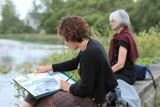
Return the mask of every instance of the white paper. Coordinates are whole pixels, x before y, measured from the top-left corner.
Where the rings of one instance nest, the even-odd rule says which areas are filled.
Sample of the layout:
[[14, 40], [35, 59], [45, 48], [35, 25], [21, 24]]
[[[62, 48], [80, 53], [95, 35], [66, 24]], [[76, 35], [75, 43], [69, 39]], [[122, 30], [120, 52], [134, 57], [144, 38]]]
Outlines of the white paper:
[[[44, 73], [34, 74], [34, 73], [27, 75], [15, 78], [14, 80], [29, 92], [34, 96], [37, 96], [50, 92], [61, 89], [60, 84], [60, 80], [62, 80], [66, 81], [69, 77], [68, 77], [62, 73], [58, 72], [48, 72]], [[67, 82], [70, 84], [74, 84], [76, 82], [71, 79], [70, 78]]]

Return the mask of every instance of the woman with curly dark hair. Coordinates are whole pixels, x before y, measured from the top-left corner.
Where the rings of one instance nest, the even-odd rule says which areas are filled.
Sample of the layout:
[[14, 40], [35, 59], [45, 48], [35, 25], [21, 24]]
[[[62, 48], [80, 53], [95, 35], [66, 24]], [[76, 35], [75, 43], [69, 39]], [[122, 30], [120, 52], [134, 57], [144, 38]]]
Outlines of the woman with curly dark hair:
[[89, 37], [89, 30], [88, 26], [84, 20], [84, 19], [78, 16], [73, 16], [67, 15], [67, 16], [61, 19], [59, 24], [57, 28], [58, 33], [60, 34], [65, 42], [65, 45], [69, 47], [74, 50], [80, 49], [79, 55], [71, 60], [60, 63], [47, 66], [40, 66], [36, 69], [35, 73], [40, 73], [49, 71], [53, 70], [54, 72], [61, 71], [59, 72], [69, 71], [77, 69], [80, 76], [80, 80], [75, 84], [71, 85], [68, 82], [61, 80], [60, 87], [61, 85], [62, 90], [52, 95], [43, 98], [38, 100], [28, 95], [20, 106], [21, 107], [32, 107], [30, 106], [39, 107], [46, 107], [50, 106], [57, 107], [73, 107], [77, 106], [86, 107], [95, 107], [103, 104], [105, 100], [106, 95], [109, 91], [113, 91], [117, 86], [117, 82], [114, 75], [112, 70], [106, 53], [102, 45], [97, 41]]

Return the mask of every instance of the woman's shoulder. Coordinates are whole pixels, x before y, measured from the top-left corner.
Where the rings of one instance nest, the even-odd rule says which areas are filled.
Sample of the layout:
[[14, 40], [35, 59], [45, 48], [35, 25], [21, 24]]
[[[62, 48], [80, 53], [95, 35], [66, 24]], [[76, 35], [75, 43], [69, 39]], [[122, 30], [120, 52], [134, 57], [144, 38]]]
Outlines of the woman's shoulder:
[[88, 45], [91, 49], [93, 46], [93, 49], [98, 48], [100, 46], [102, 46], [100, 42], [94, 39], [90, 39]]
[[129, 45], [126, 41], [120, 40], [119, 40], [117, 44], [117, 45], [125, 47], [127, 49], [129, 49], [130, 46]]
[[89, 56], [93, 56], [98, 57], [98, 56], [102, 51], [103, 46], [100, 44], [100, 42], [94, 39], [90, 39], [89, 41], [86, 49], [83, 53], [85, 55]]

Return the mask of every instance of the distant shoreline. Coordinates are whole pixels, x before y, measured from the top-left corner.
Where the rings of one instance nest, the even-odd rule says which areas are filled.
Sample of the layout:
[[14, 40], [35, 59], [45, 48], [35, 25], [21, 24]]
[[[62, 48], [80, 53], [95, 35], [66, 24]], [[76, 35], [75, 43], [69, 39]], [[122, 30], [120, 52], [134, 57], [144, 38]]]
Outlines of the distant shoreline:
[[63, 42], [60, 38], [59, 36], [55, 35], [46, 35], [32, 34], [0, 34], [0, 39], [6, 39], [19, 41], [24, 42], [36, 43], [43, 44], [63, 44]]

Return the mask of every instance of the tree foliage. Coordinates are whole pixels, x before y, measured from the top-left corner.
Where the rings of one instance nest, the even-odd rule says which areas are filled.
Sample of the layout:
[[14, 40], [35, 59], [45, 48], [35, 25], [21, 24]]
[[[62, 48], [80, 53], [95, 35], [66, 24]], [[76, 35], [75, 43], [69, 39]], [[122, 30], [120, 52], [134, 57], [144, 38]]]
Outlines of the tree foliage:
[[127, 5], [133, 3], [133, 1], [131, 0], [126, 0], [122, 1], [116, 0], [65, 0], [67, 1], [59, 0], [50, 0], [44, 1], [46, 0], [41, 0], [43, 4], [46, 8], [46, 11], [42, 14], [42, 18], [40, 22], [40, 27], [41, 29], [45, 29], [47, 32], [48, 33], [56, 33], [56, 30], [54, 29], [58, 24], [58, 22], [60, 18], [65, 16], [69, 13], [72, 13], [70, 14], [75, 15], [82, 16], [90, 26], [97, 29], [106, 28], [105, 25], [106, 27], [109, 23], [109, 19], [108, 18], [110, 13], [115, 10], [124, 8], [125, 9], [129, 6]]
[[132, 24], [133, 27], [135, 32], [139, 32], [144, 30], [148, 30], [149, 28], [154, 26], [158, 24], [160, 20], [160, 1], [158, 0], [137, 0], [137, 2], [135, 2], [131, 10], [129, 10]]
[[[41, 0], [42, 4], [38, 5], [35, 4], [35, 1], [33, 2], [34, 8], [31, 12], [36, 16], [34, 17], [40, 18], [39, 27], [39, 31], [44, 30], [48, 33], [52, 34], [56, 33], [56, 29], [55, 29], [58, 24], [60, 19], [68, 14], [82, 16], [86, 21], [89, 24], [90, 28], [92, 27], [96, 29], [104, 35], [102, 36], [109, 36], [107, 35], [109, 34], [104, 32], [107, 27], [109, 23], [109, 17], [110, 13], [118, 9], [125, 9], [129, 15], [130, 16], [131, 24], [131, 29], [136, 33], [138, 33], [142, 31], [147, 30], [151, 27], [157, 25], [160, 20], [160, 4], [159, 0]], [[12, 33], [17, 32], [24, 32], [24, 26], [22, 22], [20, 21], [15, 13], [14, 7], [10, 0], [6, 0], [7, 4], [2, 6], [2, 15], [3, 19], [0, 23], [0, 31], [1, 33], [10, 32]], [[46, 10], [40, 14], [38, 13], [38, 9], [42, 8]], [[6, 27], [10, 26], [10, 28], [9, 29]], [[103, 28], [103, 32], [101, 32], [102, 30]]]
[[41, 29], [45, 29], [48, 33], [56, 33], [56, 29], [55, 31], [54, 29], [57, 25], [60, 18], [65, 16], [67, 13], [71, 13], [72, 15], [76, 15], [81, 16], [85, 19], [90, 26], [97, 29], [98, 29], [99, 32], [102, 27], [104, 30], [109, 23], [109, 19], [108, 18], [110, 13], [118, 9], [125, 9], [128, 13], [130, 17], [131, 23], [131, 27], [134, 32], [137, 33], [146, 29], [147, 31], [151, 26], [155, 26], [159, 21], [160, 17], [160, 4], [159, 0], [136, 0], [136, 2], [134, 2], [135, 0], [87, 0], [41, 0], [43, 4], [46, 8], [46, 10], [42, 15], [42, 19], [40, 22], [40, 27]]
[[33, 29], [31, 27], [24, 25], [24, 24], [23, 22], [19, 20], [18, 15], [16, 13], [14, 4], [9, 0], [5, 0], [5, 4], [3, 5], [2, 6], [2, 13], [1, 11], [2, 21], [0, 23], [0, 33], [6, 34], [7, 33], [16, 33], [29, 32], [33, 32]]

